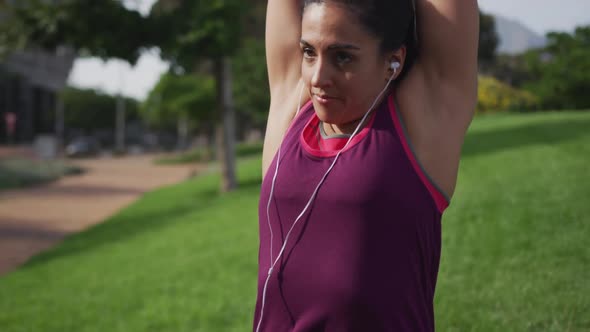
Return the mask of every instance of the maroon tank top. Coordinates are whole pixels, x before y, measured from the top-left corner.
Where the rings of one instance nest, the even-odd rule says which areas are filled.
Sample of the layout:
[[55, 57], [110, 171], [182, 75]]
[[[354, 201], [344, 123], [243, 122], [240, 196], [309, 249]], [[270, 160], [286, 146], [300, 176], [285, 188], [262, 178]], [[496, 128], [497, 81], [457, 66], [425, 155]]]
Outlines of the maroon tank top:
[[[356, 135], [343, 153], [321, 187], [313, 204], [294, 228], [285, 250], [268, 283], [264, 313], [260, 331], [271, 332], [290, 331], [294, 332], [401, 331], [435, 331], [433, 304], [441, 250], [441, 216], [449, 201], [429, 178], [416, 159], [406, 134], [400, 114], [391, 94], [372, 114], [367, 126]], [[319, 121], [310, 101], [295, 118], [282, 143], [280, 164], [270, 208], [270, 222], [274, 234], [272, 258], [277, 258], [286, 235], [338, 152], [317, 139]], [[259, 230], [260, 234], [258, 292], [253, 324], [255, 331], [259, 321], [263, 288], [271, 262], [269, 226], [267, 220], [267, 205], [276, 163], [276, 155], [262, 183], [259, 207]]]

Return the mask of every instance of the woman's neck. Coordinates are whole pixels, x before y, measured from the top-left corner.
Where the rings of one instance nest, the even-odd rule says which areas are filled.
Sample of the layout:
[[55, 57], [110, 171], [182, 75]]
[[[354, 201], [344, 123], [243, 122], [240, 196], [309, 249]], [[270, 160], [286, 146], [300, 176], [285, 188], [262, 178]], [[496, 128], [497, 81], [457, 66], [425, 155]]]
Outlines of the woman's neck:
[[[341, 124], [334, 124], [326, 123], [322, 122], [323, 128], [327, 135], [348, 135], [353, 134], [360, 121], [362, 121], [364, 115], [359, 118], [347, 123]], [[373, 108], [369, 111], [369, 115], [365, 116], [365, 121], [360, 125], [359, 131], [363, 129], [366, 126], [375, 110], [379, 108], [382, 103], [386, 101], [388, 97], [392, 92], [392, 88], [393, 87], [389, 86], [389, 92], [380, 96], [378, 100], [374, 103]]]
[[[333, 124], [325, 122], [321, 122], [325, 133], [329, 136], [338, 135], [349, 135], [353, 134], [359, 124], [363, 120], [363, 116], [350, 122], [342, 124]], [[370, 119], [370, 114], [365, 117], [365, 121], [360, 125], [359, 131], [363, 129], [368, 123]], [[371, 114], [374, 111], [375, 110], [371, 110]]]

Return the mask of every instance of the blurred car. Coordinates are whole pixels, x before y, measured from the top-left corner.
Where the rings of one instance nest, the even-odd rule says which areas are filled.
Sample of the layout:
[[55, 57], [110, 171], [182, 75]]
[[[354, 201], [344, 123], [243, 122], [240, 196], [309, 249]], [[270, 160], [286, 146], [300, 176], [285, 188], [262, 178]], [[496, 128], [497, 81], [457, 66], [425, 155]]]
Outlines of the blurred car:
[[100, 150], [100, 146], [99, 141], [91, 137], [78, 137], [71, 141], [66, 147], [65, 152], [67, 157], [86, 157], [95, 156], [99, 154]]

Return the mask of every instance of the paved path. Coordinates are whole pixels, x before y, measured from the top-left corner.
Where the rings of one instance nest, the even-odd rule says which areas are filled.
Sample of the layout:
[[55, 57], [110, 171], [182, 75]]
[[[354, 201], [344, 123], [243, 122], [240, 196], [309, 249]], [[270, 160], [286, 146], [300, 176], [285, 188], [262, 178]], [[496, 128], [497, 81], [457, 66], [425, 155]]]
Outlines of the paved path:
[[133, 156], [135, 157], [97, 159], [72, 162], [83, 167], [87, 170], [83, 175], [69, 176], [48, 185], [32, 188], [0, 192], [0, 275], [7, 273], [28, 260], [31, 256], [56, 244], [69, 234], [83, 230], [90, 226], [100, 222], [137, 199], [144, 193], [165, 185], [177, 183], [189, 177], [195, 170], [195, 166], [158, 166], [153, 164], [153, 156]]

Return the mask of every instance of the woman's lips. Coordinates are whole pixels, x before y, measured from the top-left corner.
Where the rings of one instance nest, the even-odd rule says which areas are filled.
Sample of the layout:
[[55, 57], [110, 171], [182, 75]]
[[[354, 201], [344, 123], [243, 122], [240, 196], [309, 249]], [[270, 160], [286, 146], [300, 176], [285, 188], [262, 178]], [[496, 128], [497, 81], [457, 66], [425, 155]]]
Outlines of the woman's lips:
[[322, 95], [314, 94], [315, 99], [321, 104], [328, 104], [337, 100], [339, 99], [337, 98], [332, 96], [326, 95]]

